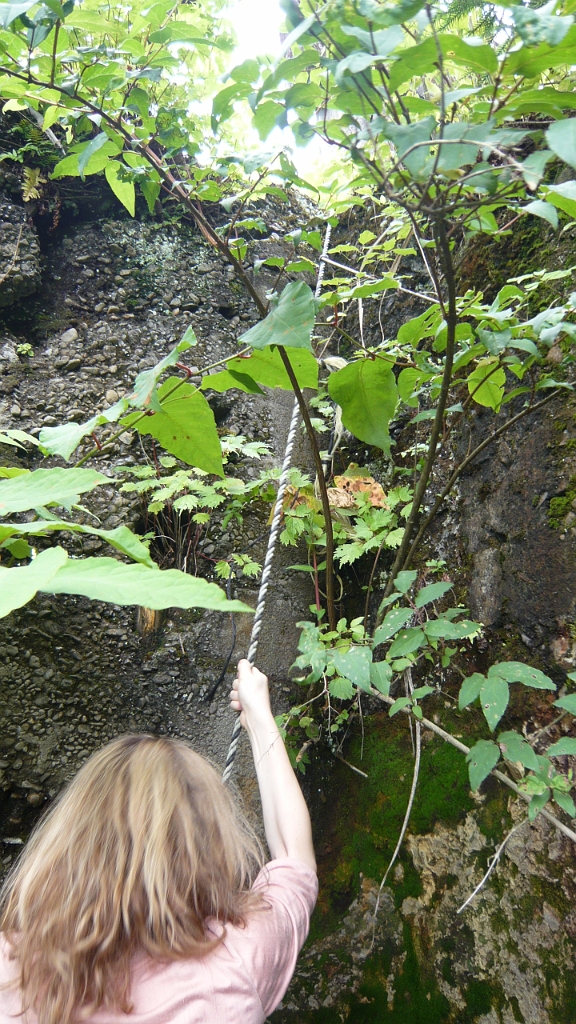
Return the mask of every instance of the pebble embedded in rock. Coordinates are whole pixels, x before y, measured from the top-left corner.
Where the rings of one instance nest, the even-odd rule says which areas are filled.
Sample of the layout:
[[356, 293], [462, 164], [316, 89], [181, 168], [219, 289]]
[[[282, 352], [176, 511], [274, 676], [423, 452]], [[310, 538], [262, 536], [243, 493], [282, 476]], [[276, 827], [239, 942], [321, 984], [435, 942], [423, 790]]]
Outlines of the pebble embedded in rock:
[[108, 403], [113, 404], [119, 400], [119, 395], [117, 391], [112, 389], [106, 390], [105, 398]]
[[21, 412], [21, 409], [19, 405], [15, 404], [11, 406], [10, 410], [10, 414], [13, 416], [20, 416]]
[[67, 345], [71, 344], [77, 340], [79, 336], [77, 331], [75, 328], [71, 328], [66, 331], [60, 336], [60, 343], [66, 346]]

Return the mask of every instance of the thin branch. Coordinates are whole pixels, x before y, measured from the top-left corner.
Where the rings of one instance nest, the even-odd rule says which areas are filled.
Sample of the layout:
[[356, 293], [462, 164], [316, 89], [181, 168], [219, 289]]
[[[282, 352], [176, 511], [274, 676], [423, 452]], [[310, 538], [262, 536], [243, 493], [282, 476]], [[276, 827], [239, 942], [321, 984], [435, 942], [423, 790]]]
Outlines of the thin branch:
[[496, 866], [505, 847], [512, 835], [525, 825], [529, 819], [527, 818], [521, 822], [510, 830], [494, 854], [489, 860], [489, 866], [481, 881], [467, 899], [458, 909], [455, 913], [459, 914], [469, 905], [485, 884]]

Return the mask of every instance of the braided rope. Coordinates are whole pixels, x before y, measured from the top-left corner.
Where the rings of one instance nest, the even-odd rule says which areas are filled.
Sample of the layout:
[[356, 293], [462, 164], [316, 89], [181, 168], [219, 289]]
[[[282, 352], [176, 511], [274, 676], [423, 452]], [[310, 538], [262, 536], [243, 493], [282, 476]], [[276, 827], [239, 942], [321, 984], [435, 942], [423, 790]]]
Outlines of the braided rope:
[[[284, 457], [268, 542], [267, 549], [247, 657], [250, 664], [254, 665], [263, 620], [266, 597], [269, 585], [275, 550], [283, 513], [283, 502], [291, 466], [291, 460], [299, 422], [299, 404], [295, 398], [287, 439]], [[227, 782], [231, 775], [242, 730], [240, 715], [236, 716], [223, 774], [223, 781]], [[322, 254], [319, 263], [315, 293], [315, 297], [319, 297], [324, 271], [324, 262], [330, 239], [331, 227], [327, 224]]]

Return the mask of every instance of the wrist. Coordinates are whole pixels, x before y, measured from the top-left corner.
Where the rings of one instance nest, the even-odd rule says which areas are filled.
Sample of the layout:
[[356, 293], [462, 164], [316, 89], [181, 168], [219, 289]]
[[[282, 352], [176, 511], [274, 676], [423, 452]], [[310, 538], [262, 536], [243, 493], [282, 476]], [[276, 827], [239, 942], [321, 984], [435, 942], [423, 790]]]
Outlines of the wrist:
[[270, 707], [248, 712], [244, 711], [245, 728], [253, 745], [261, 740], [267, 743], [272, 739], [279, 735], [279, 731]]

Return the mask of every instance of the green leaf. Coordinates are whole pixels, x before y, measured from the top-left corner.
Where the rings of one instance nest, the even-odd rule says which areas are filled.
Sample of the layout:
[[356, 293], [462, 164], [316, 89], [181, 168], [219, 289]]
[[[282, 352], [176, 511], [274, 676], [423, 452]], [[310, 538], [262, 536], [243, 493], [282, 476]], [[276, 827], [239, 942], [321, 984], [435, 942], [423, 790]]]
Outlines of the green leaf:
[[564, 737], [552, 745], [546, 752], [547, 755], [551, 757], [566, 755], [576, 755], [576, 738]]
[[494, 664], [489, 670], [488, 675], [496, 675], [510, 683], [516, 682], [520, 682], [529, 687], [541, 689], [555, 690], [556, 686], [549, 677], [539, 670], [523, 663], [513, 661]]
[[413, 627], [401, 631], [388, 650], [387, 657], [391, 659], [404, 657], [418, 649], [426, 642], [426, 638], [421, 628], [417, 627]]
[[328, 688], [331, 695], [339, 699], [346, 700], [353, 698], [355, 695], [356, 691], [352, 683], [346, 678], [337, 677], [329, 682]]
[[470, 705], [473, 701], [479, 697], [481, 689], [485, 681], [485, 676], [479, 673], [475, 673], [465, 679], [459, 691], [458, 705], [461, 710]]
[[576, 219], [576, 181], [571, 180], [561, 184], [550, 186], [547, 195], [547, 201], [562, 210], [573, 219]]
[[555, 207], [551, 204], [542, 200], [534, 200], [522, 208], [522, 213], [530, 213], [548, 221], [555, 230], [558, 226], [558, 215]]
[[[403, 164], [408, 171], [416, 177], [420, 176], [430, 156], [430, 147], [422, 144], [429, 140], [436, 125], [435, 119], [431, 116], [411, 125], [398, 125], [391, 121], [386, 123], [382, 130], [384, 137], [392, 141], [396, 149], [398, 162]], [[403, 61], [398, 61], [392, 69], [392, 76], [395, 70]]]
[[551, 150], [564, 162], [568, 164], [572, 167], [576, 168], [576, 119], [572, 118], [568, 118], [560, 121], [556, 121], [550, 125], [545, 134], [547, 142]]
[[437, 582], [423, 587], [417, 594], [414, 602], [416, 607], [420, 608], [442, 597], [448, 590], [452, 589], [453, 584], [449, 582]]
[[463, 620], [460, 622], [453, 622], [448, 619], [443, 617], [438, 618], [424, 623], [423, 627], [427, 635], [431, 639], [438, 639], [442, 638], [450, 640], [454, 640], [463, 639], [475, 635], [481, 629], [480, 624], [469, 620]]
[[408, 697], [401, 697], [397, 698], [391, 706], [389, 712], [389, 717], [396, 715], [399, 711], [411, 704], [411, 699]]
[[529, 770], [538, 771], [539, 765], [537, 756], [533, 749], [523, 736], [513, 731], [509, 731], [498, 734], [498, 743], [501, 749], [503, 757], [512, 762], [519, 762]]
[[396, 590], [403, 594], [406, 594], [416, 579], [418, 574], [416, 570], [403, 570], [395, 578], [394, 583]]
[[201, 386], [201, 390], [212, 390], [218, 393], [223, 393], [232, 389], [236, 389], [246, 393], [259, 394], [265, 394], [259, 386], [248, 374], [230, 370], [226, 370], [219, 373], [208, 375], [203, 378]]
[[311, 338], [315, 315], [314, 299], [311, 289], [302, 281], [289, 283], [284, 289], [277, 306], [269, 312], [264, 320], [254, 326], [238, 339], [243, 346], [249, 345], [256, 349], [262, 349], [270, 345], [279, 345], [296, 348], [303, 348], [312, 351]]
[[161, 183], [150, 180], [139, 180], [139, 187], [146, 201], [150, 214], [154, 214], [156, 202], [159, 196], [161, 189]]
[[532, 821], [536, 818], [538, 813], [546, 806], [550, 798], [550, 789], [545, 789], [544, 793], [533, 795], [529, 805], [529, 820]]
[[342, 409], [342, 419], [344, 426], [361, 441], [378, 447], [388, 454], [390, 450], [390, 440], [388, 425], [394, 414], [397, 403], [397, 390], [395, 378], [389, 364], [381, 360], [360, 359], [331, 374], [328, 381], [328, 389], [330, 396]]
[[500, 750], [496, 743], [490, 740], [479, 740], [471, 749], [466, 757], [469, 767], [469, 773], [471, 788], [473, 791], [477, 791], [484, 780], [496, 765], [500, 758]]
[[410, 608], [398, 608], [388, 612], [381, 625], [376, 629], [373, 640], [372, 646], [375, 647], [389, 639], [397, 633], [411, 618], [413, 613]]
[[3, 541], [0, 545], [1, 548], [9, 551], [12, 557], [19, 559], [29, 558], [32, 554], [32, 550], [28, 542], [20, 538], [11, 537]]
[[150, 408], [160, 411], [160, 403], [155, 391], [156, 385], [163, 372], [169, 367], [176, 364], [180, 359], [181, 353], [196, 345], [197, 340], [193, 330], [189, 327], [184, 337], [170, 352], [170, 353], [151, 368], [143, 371], [136, 377], [133, 390], [127, 397], [128, 403], [132, 406], [145, 409]]
[[83, 181], [84, 179], [84, 172], [91, 156], [104, 146], [108, 140], [106, 133], [102, 132], [88, 142], [78, 154], [78, 172]]
[[22, 0], [22, 2], [16, 3], [0, 3], [0, 26], [7, 29], [12, 23], [12, 22], [25, 13], [39, 1], [37, 0]]
[[493, 73], [497, 70], [498, 64], [495, 51], [488, 45], [470, 45], [458, 36], [447, 34], [440, 34], [434, 37], [430, 37], [421, 43], [402, 51], [402, 57], [392, 66], [388, 86], [392, 93], [401, 85], [415, 76], [419, 76], [437, 71], [438, 47], [440, 45], [444, 59], [466, 67], [477, 73]]
[[576, 692], [571, 694], [567, 695], [554, 702], [554, 706], [556, 706], [568, 711], [572, 714], [576, 716]]
[[125, 564], [113, 558], [90, 557], [78, 560], [70, 560], [48, 581], [37, 588], [44, 592], [55, 594], [59, 593], [78, 594], [93, 599], [123, 605], [139, 605], [158, 610], [172, 607], [187, 608], [198, 607], [229, 612], [253, 612], [251, 608], [240, 601], [228, 601], [225, 592], [215, 584], [175, 569], [165, 570], [153, 569], [141, 564]]
[[572, 818], [576, 818], [576, 808], [573, 799], [566, 793], [555, 791], [554, 792], [553, 798], [556, 804], [560, 807]]
[[[97, 151], [91, 154], [83, 170], [84, 176], [88, 176], [101, 172], [110, 162], [110, 158], [118, 156], [119, 150], [115, 142], [108, 140], [101, 145]], [[57, 163], [51, 175], [51, 179], [57, 179], [62, 177], [71, 176], [75, 177], [80, 175], [79, 166], [79, 157], [78, 152], [74, 152]]]
[[483, 712], [490, 729], [493, 730], [502, 717], [507, 707], [509, 699], [509, 687], [507, 682], [503, 679], [497, 676], [489, 676], [483, 683], [480, 692], [480, 701]]
[[370, 681], [372, 686], [385, 696], [388, 696], [392, 677], [392, 670], [388, 662], [373, 662], [370, 666]]
[[106, 530], [64, 520], [55, 517], [48, 520], [39, 520], [29, 523], [2, 523], [0, 529], [11, 528], [13, 533], [19, 533], [28, 536], [42, 536], [55, 531], [67, 531], [97, 536], [123, 554], [152, 568], [156, 568], [156, 563], [152, 560], [147, 545], [126, 526], [122, 525], [112, 530]]
[[12, 429], [8, 430], [0, 430], [0, 444], [6, 444], [17, 447], [23, 448], [23, 446], [20, 442], [24, 442], [31, 443], [37, 446], [39, 442], [38, 439], [24, 431], [16, 429]]
[[370, 666], [372, 659], [372, 652], [369, 647], [351, 646], [347, 652], [337, 648], [332, 651], [332, 660], [339, 674], [347, 678], [356, 686], [368, 692], [370, 691]]
[[107, 162], [104, 169], [106, 179], [111, 189], [115, 195], [128, 211], [133, 218], [135, 215], [135, 187], [133, 181], [124, 181], [119, 178], [120, 169], [122, 165], [119, 161], [112, 160]]
[[258, 104], [253, 119], [253, 123], [261, 140], [265, 140], [276, 125], [278, 121], [286, 116], [286, 109], [283, 104], [270, 100]]
[[0, 516], [21, 512], [51, 504], [69, 506], [77, 503], [81, 494], [91, 490], [102, 483], [109, 483], [109, 478], [91, 469], [55, 469], [41, 469], [7, 480], [0, 480]]
[[[162, 412], [154, 412], [137, 421], [141, 414], [135, 413], [123, 418], [121, 422], [128, 427], [133, 427], [143, 434], [152, 434], [166, 450], [188, 464], [223, 477], [221, 447], [213, 413], [204, 396], [190, 384], [183, 384], [176, 378], [170, 378], [157, 390]], [[181, 385], [173, 395], [166, 396], [176, 383]]]
[[52, 579], [69, 558], [66, 551], [60, 547], [56, 547], [40, 552], [34, 560], [26, 566], [7, 569], [0, 567], [0, 617], [4, 617], [13, 610], [22, 606], [32, 599], [40, 588], [49, 584]]
[[558, 45], [564, 38], [573, 24], [574, 19], [570, 16], [560, 16], [551, 14], [556, 3], [552, 3], [539, 10], [532, 9], [521, 6], [512, 6], [511, 11], [518, 33], [526, 46], [537, 46], [541, 43], [547, 43], [553, 47]]
[[[239, 356], [234, 359], [229, 359], [227, 366], [229, 370], [239, 374], [246, 374], [254, 380], [266, 387], [280, 387], [287, 391], [292, 391], [292, 386], [284, 365], [280, 353], [277, 349], [268, 347], [253, 353], [249, 356]], [[310, 387], [318, 391], [318, 363], [312, 352], [308, 352], [303, 348], [286, 348], [286, 353], [291, 363], [296, 379], [301, 387]]]
[[491, 408], [497, 412], [502, 402], [506, 377], [504, 369], [500, 367], [494, 370], [497, 360], [490, 358], [479, 360], [476, 368], [469, 376], [467, 380], [468, 390], [474, 401], [480, 405]]

